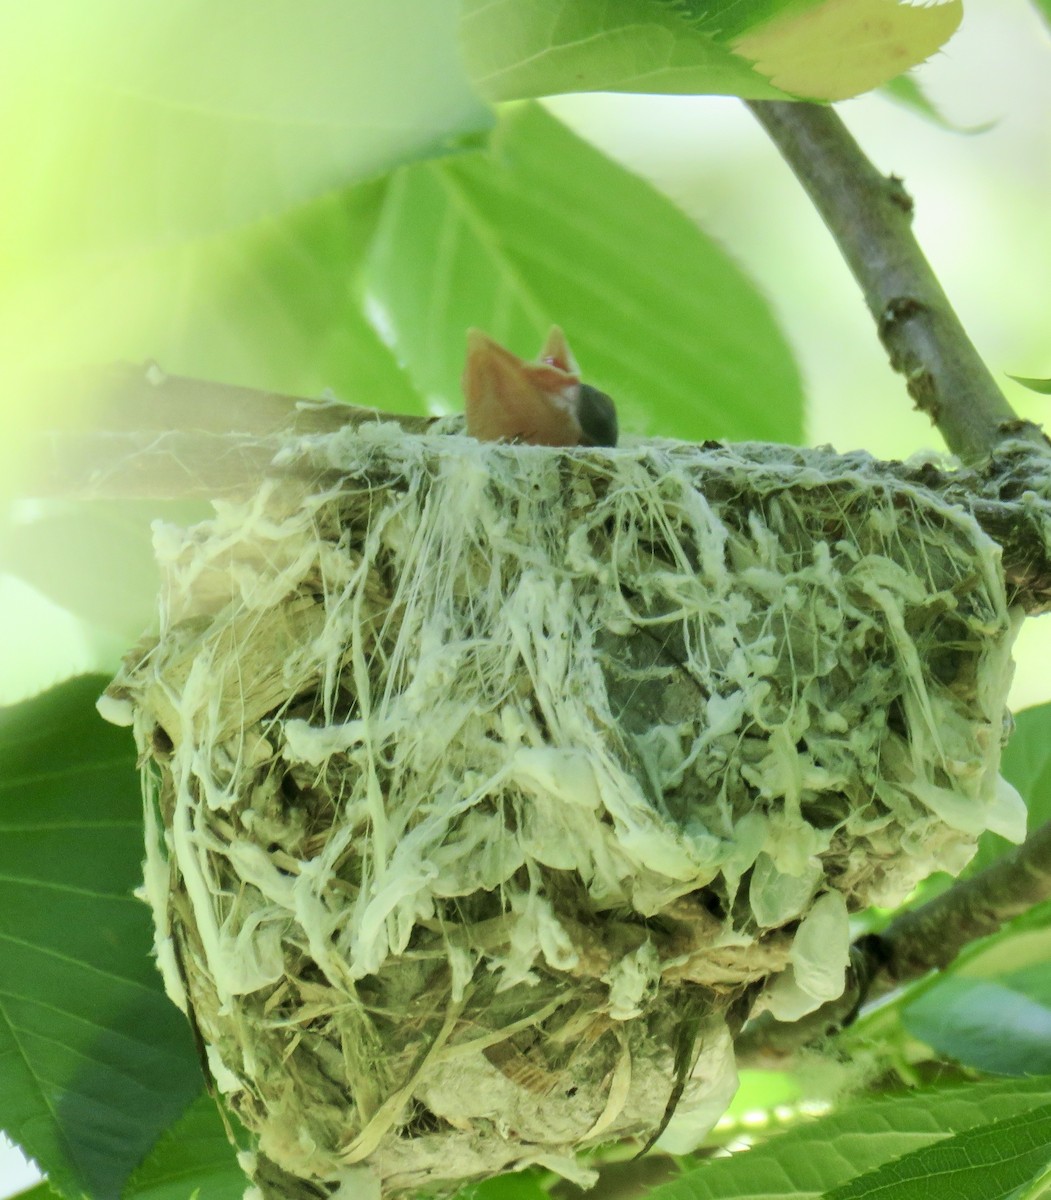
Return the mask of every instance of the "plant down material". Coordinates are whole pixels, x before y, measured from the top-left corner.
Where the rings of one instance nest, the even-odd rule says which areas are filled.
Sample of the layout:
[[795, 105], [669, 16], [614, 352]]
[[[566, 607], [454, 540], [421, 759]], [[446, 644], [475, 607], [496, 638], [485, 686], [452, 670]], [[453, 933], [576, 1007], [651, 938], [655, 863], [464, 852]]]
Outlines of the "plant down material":
[[1022, 804], [997, 774], [1016, 621], [1007, 607], [996, 547], [964, 510], [882, 475], [870, 458], [770, 446], [700, 447], [658, 442], [591, 451], [479, 443], [454, 433], [408, 436], [390, 423], [291, 442], [256, 495], [190, 530], [159, 528], [156, 543], [165, 578], [160, 637], [136, 649], [108, 693], [109, 713], [132, 719], [144, 759], [148, 826], [146, 893], [155, 911], [158, 955], [173, 1000], [194, 1012], [218, 1086], [259, 1142], [249, 1166], [266, 1196], [401, 1194], [539, 1162], [581, 1180], [578, 1148], [656, 1132], [682, 1089], [664, 1143], [681, 1150], [697, 1142], [725, 1108], [735, 1086], [731, 1033], [754, 1000], [790, 1019], [841, 993], [848, 945], [847, 913], [870, 903], [894, 904], [931, 870], [959, 870], [985, 828], [1021, 837]]

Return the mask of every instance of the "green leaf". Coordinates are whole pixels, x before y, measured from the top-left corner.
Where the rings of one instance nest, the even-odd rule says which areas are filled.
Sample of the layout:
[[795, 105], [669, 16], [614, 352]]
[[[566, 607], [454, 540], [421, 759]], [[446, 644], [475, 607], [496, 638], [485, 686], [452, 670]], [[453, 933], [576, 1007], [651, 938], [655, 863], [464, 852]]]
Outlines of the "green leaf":
[[185, 524], [209, 515], [205, 505], [91, 501], [80, 503], [53, 503], [33, 518], [11, 525], [3, 539], [3, 569], [25, 580], [47, 597], [102, 630], [120, 635], [124, 643], [134, 642], [156, 619], [159, 578], [152, 547], [150, 524], [158, 516]]
[[[332, 393], [349, 402], [399, 412], [423, 412], [423, 400], [364, 314], [360, 267], [370, 245], [385, 193], [382, 182], [336, 191], [292, 212], [213, 239], [191, 240], [166, 250], [111, 261], [99, 259], [88, 273], [70, 275], [68, 291], [83, 308], [64, 315], [67, 322], [50, 351], [49, 371], [64, 360], [154, 359], [167, 371], [300, 395]], [[48, 315], [31, 307], [16, 318], [28, 326], [42, 326]]]
[[727, 39], [747, 32], [776, 18], [803, 13], [819, 5], [821, 0], [658, 0], [662, 4], [675, 11], [693, 27]]
[[1034, 6], [1044, 19], [1051, 29], [1051, 0], [1032, 0]]
[[673, 6], [654, 0], [576, 0], [571, 6], [552, 0], [461, 0], [461, 39], [468, 70], [480, 92], [492, 100], [528, 98], [574, 91], [630, 91], [654, 93], [715, 93], [770, 98], [785, 97], [742, 58], [711, 35], [694, 29]]
[[0, 234], [0, 362], [31, 372], [118, 358], [155, 358], [165, 369], [311, 393], [331, 386], [350, 398], [374, 393], [393, 407], [420, 409], [418, 400], [362, 313], [353, 282], [361, 246], [351, 186], [420, 156], [450, 153], [482, 134], [493, 122], [489, 108], [473, 93], [459, 56], [457, 0], [400, 0], [395, 20], [388, 0], [228, 0], [217, 7], [200, 0], [161, 0], [137, 7], [133, 21], [121, 0], [41, 0], [40, 4], [0, 6], [0, 39], [6, 54], [0, 101], [0, 149], [7, 188]]
[[130, 19], [122, 0], [42, 0], [2, 19], [7, 61], [32, 61], [33, 72], [7, 74], [8, 125], [20, 116], [32, 125], [22, 137], [14, 127], [6, 130], [5, 176], [33, 184], [30, 195], [5, 208], [5, 230], [14, 246], [27, 228], [54, 241], [51, 248], [134, 247], [241, 227], [421, 155], [445, 151], [458, 139], [485, 129], [492, 119], [465, 77], [457, 49], [458, 14], [455, 0], [399, 0], [396, 21], [386, 0], [265, 0], [226, 0], [219, 6], [200, 0], [153, 0]]
[[922, 116], [940, 128], [957, 133], [974, 134], [985, 132], [994, 127], [996, 122], [990, 121], [971, 126], [962, 126], [951, 121], [932, 101], [913, 74], [909, 73], [900, 75], [886, 83], [881, 90], [885, 95]]
[[142, 1165], [135, 1171], [122, 1194], [121, 1200], [188, 1200], [197, 1190], [202, 1200], [241, 1200], [246, 1188], [246, 1178], [237, 1161], [235, 1148], [229, 1142], [215, 1102], [208, 1095], [201, 1095], [180, 1119], [164, 1133]]
[[[1051, 1104], [1051, 1079], [1045, 1078], [1007, 1084], [999, 1082], [855, 1103], [829, 1116], [779, 1135], [744, 1153], [725, 1159], [711, 1160], [677, 1180], [650, 1191], [648, 1200], [779, 1200], [785, 1196], [798, 1200], [816, 1200], [864, 1173], [970, 1129], [988, 1127], [992, 1122], [1028, 1114], [1038, 1107]], [[939, 1191], [933, 1194], [952, 1196], [952, 1191]]]
[[142, 852], [141, 802], [133, 743], [127, 733], [104, 724], [93, 706], [107, 679], [89, 676], [72, 680], [24, 704], [0, 710], [0, 1125], [49, 1175], [56, 1189], [101, 1200], [116, 1200], [126, 1178], [158, 1136], [201, 1090], [201, 1077], [185, 1019], [166, 998], [150, 958], [152, 934], [148, 910], [130, 894], [139, 883]]
[[141, 275], [119, 274], [113, 282], [118, 291], [143, 297], [136, 313], [122, 329], [113, 331], [112, 357], [155, 358], [166, 370], [303, 395], [316, 395], [329, 390], [348, 402], [402, 412], [423, 412], [423, 401], [365, 316], [360, 275], [385, 199], [385, 183], [379, 182], [333, 192], [301, 208], [220, 239], [191, 243], [137, 264]]
[[1000, 1074], [1033, 1073], [1046, 1058], [1046, 1047], [1032, 1044], [1039, 1041], [1046, 1017], [1042, 1010], [1051, 1010], [1051, 901], [1043, 901], [1017, 915], [994, 934], [972, 943], [942, 972], [923, 978], [863, 1015], [841, 1035], [845, 1046], [863, 1047], [876, 1041], [907, 1046], [907, 1056], [914, 1061], [931, 1057], [916, 1038], [945, 1056]]
[[550, 1193], [543, 1185], [543, 1173], [533, 1170], [505, 1174], [478, 1184], [471, 1185], [455, 1195], [455, 1200], [549, 1200]]
[[1046, 1104], [1026, 1112], [971, 1129], [904, 1156], [826, 1194], [826, 1200], [930, 1200], [935, 1182], [938, 1194], [956, 1200], [1007, 1200], [1015, 1189], [1031, 1181], [1046, 1168], [1051, 1150], [1051, 1105]]
[[367, 276], [368, 288], [385, 311], [399, 352], [422, 390], [457, 408], [466, 328], [477, 325], [521, 356], [534, 357], [551, 323], [562, 324], [588, 381], [610, 393], [619, 405], [622, 428], [697, 439], [723, 437], [797, 441], [801, 435], [803, 403], [799, 377], [792, 355], [764, 300], [731, 259], [663, 196], [574, 135], [537, 104], [507, 110], [489, 152], [404, 168], [392, 181]]
[[464, 55], [471, 75], [482, 93], [495, 100], [537, 97], [571, 91], [622, 91], [684, 93], [724, 93], [759, 99], [789, 95], [811, 99], [838, 100], [875, 87], [931, 56], [955, 31], [963, 11], [958, 0], [929, 9], [879, 0], [718, 0], [713, 4], [682, 0], [577, 0], [570, 6], [559, 0], [461, 0]]
[[902, 1021], [907, 1031], [943, 1055], [978, 1070], [996, 1074], [1024, 1076], [1036, 1073], [1051, 1073], [1051, 965], [1046, 962], [1038, 968], [996, 980], [970, 978], [958, 973], [943, 978], [903, 1010]]
[[[1033, 829], [1051, 819], [1051, 703], [1028, 708], [1015, 715], [1013, 731], [1004, 750], [1001, 765], [1002, 774], [1021, 794], [1029, 811], [1029, 828]], [[1013, 844], [995, 834], [987, 833], [979, 840], [979, 849], [968, 868], [968, 875], [975, 874], [1013, 848]]]
[[1008, 377], [1030, 390], [1043, 395], [1051, 395], [1051, 379], [1024, 377], [1008, 374]]

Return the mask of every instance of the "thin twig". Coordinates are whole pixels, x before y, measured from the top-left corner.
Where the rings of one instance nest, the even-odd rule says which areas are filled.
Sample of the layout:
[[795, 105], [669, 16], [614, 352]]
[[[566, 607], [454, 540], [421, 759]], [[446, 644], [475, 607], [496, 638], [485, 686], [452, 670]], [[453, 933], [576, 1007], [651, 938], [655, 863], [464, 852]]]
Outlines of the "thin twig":
[[951, 963], [967, 945], [1000, 929], [1006, 922], [1051, 897], [1051, 821], [1035, 830], [1022, 844], [973, 877], [958, 882], [928, 903], [898, 914], [880, 934], [871, 935], [860, 945], [877, 969], [870, 995], [877, 995], [896, 984], [919, 978], [934, 969], [941, 969]]
[[847, 1026], [865, 1001], [874, 999], [897, 985], [918, 979], [932, 971], [945, 968], [970, 944], [999, 930], [1005, 923], [1051, 896], [1051, 821], [1037, 829], [1022, 844], [977, 875], [958, 882], [928, 903], [898, 914], [882, 932], [867, 935], [854, 945], [844, 994], [796, 1023], [778, 1022], [764, 1015], [747, 1027], [736, 1043], [739, 1060], [769, 1063]]
[[[161, 375], [155, 368], [118, 364], [63, 378], [54, 389], [91, 400], [92, 425], [75, 429], [58, 419], [28, 444], [24, 458], [33, 465], [31, 474], [22, 481], [21, 494], [36, 498], [87, 499], [211, 499], [252, 495], [263, 476], [281, 474], [274, 461], [291, 436], [321, 434], [373, 421], [397, 422], [409, 435], [434, 427], [432, 418], [391, 414], [340, 403], [325, 403], [173, 375]], [[967, 508], [989, 536], [1000, 545], [1010, 601], [1032, 614], [1051, 610], [1051, 468], [1041, 448], [1016, 440], [974, 470], [942, 470], [930, 463], [870, 462], [870, 469], [889, 480], [907, 483]], [[794, 449], [800, 468], [835, 469], [830, 451]], [[62, 403], [37, 397], [39, 410], [61, 412]]]
[[1038, 427], [1017, 417], [975, 349], [911, 231], [912, 201], [899, 178], [881, 175], [860, 149], [836, 113], [829, 107], [800, 102], [752, 101], [749, 106], [802, 184], [829, 229], [861, 289], [893, 368], [904, 375], [910, 396], [939, 429], [950, 449], [965, 461], [981, 461], [1007, 436], [1046, 442]]
[[20, 494], [75, 499], [208, 499], [246, 495], [255, 490], [289, 436], [331, 433], [347, 426], [379, 421], [398, 423], [407, 433], [420, 432], [432, 425], [432, 418], [394, 414], [334, 401], [324, 401], [166, 373], [154, 364], [117, 363], [95, 368], [61, 373], [37, 382], [27, 403], [38, 416], [36, 433], [27, 440]]

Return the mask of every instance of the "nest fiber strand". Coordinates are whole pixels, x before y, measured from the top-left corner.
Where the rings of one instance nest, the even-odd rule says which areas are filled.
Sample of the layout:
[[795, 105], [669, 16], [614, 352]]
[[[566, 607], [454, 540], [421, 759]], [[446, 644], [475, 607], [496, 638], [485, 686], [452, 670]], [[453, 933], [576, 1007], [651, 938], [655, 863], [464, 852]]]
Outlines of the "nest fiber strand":
[[653, 441], [606, 452], [482, 444], [457, 435], [410, 436], [381, 424], [289, 443], [276, 472], [249, 503], [217, 505], [215, 519], [189, 530], [159, 529], [156, 544], [166, 579], [160, 638], [130, 656], [109, 701], [130, 701], [147, 776], [150, 820], [146, 890], [156, 913], [158, 954], [173, 998], [192, 1007], [219, 1082], [272, 1164], [333, 1194], [368, 1177], [389, 1193], [444, 1186], [537, 1162], [581, 1179], [577, 1148], [659, 1129], [678, 1082], [686, 1087], [665, 1139], [678, 1150], [695, 1143], [725, 1108], [735, 1086], [728, 1021], [762, 987], [765, 1006], [791, 1018], [842, 991], [850, 910], [898, 901], [931, 870], [959, 871], [984, 829], [1021, 836], [1021, 803], [998, 775], [1015, 620], [1006, 603], [997, 549], [965, 511], [877, 473], [866, 457], [758, 446], [700, 448]]

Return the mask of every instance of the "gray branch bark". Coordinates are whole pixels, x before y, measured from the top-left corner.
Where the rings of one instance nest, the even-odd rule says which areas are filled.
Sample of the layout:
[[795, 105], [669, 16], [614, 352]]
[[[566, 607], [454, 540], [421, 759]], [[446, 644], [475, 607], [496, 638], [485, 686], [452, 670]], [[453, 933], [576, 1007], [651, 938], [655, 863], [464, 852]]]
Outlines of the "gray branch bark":
[[894, 369], [902, 374], [916, 407], [929, 415], [952, 451], [968, 462], [978, 462], [1007, 438], [1047, 445], [1040, 428], [1017, 417], [966, 333], [911, 231], [913, 204], [900, 179], [880, 174], [862, 151], [831, 107], [799, 102], [753, 101], [748, 105], [803, 186], [832, 235], [860, 287]]
[[867, 935], [853, 946], [845, 993], [796, 1023], [779, 1022], [765, 1015], [751, 1023], [735, 1042], [739, 1062], [771, 1066], [812, 1042], [823, 1039], [850, 1024], [864, 1002], [877, 998], [898, 985], [919, 979], [932, 971], [946, 968], [970, 943], [997, 932], [1006, 922], [1051, 897], [1051, 822], [1031, 833], [1026, 842], [971, 879], [962, 880], [926, 904], [899, 913], [881, 933]]

